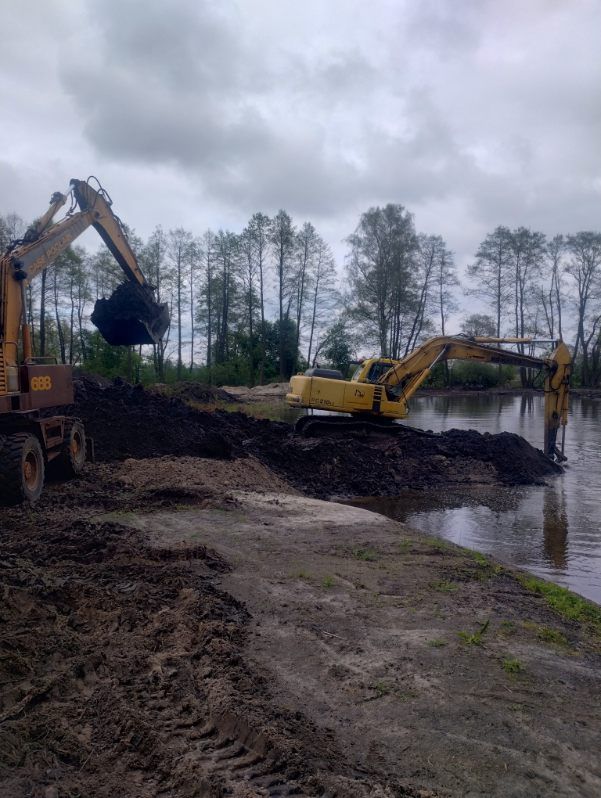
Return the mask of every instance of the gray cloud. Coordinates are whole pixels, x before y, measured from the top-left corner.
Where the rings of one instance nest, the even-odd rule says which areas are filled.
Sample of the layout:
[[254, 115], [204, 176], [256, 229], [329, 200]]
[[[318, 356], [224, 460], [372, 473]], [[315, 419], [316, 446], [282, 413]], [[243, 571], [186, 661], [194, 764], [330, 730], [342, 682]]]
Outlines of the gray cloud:
[[[463, 0], [457, 3], [339, 0], [205, 2], [174, 0], [168, 4], [126, 0], [65, 4], [57, 0], [45, 4], [35, 20], [18, 6], [0, 8], [0, 24], [18, 34], [4, 48], [0, 95], [10, 111], [0, 132], [4, 162], [0, 174], [26, 208], [31, 194], [56, 175], [96, 171], [131, 213], [131, 223], [144, 235], [160, 220], [169, 225], [199, 219], [198, 225], [233, 226], [259, 208], [271, 213], [281, 207], [331, 232], [334, 246], [354, 228], [359, 213], [373, 203], [401, 202], [415, 212], [418, 228], [443, 234], [465, 263], [483, 235], [498, 224], [527, 224], [551, 232], [597, 226], [601, 188], [601, 106], [598, 101], [601, 67], [597, 36], [601, 23], [601, 6], [586, 0], [534, 0], [530, 3]], [[17, 39], [26, 34], [31, 45], [25, 54]], [[24, 174], [34, 190], [18, 188]]]

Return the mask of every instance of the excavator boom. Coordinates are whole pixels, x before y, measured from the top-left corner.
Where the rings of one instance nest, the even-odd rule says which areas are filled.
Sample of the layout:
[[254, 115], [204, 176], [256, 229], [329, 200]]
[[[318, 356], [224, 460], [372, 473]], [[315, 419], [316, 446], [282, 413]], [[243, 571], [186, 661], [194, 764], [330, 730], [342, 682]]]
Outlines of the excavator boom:
[[[544, 452], [552, 458], [564, 459], [557, 445], [557, 434], [560, 427], [567, 424], [569, 382], [571, 370], [571, 356], [566, 344], [558, 341], [550, 357], [540, 358], [514, 351], [500, 348], [499, 343], [532, 344], [532, 339], [467, 338], [462, 336], [439, 336], [426, 341], [401, 360], [386, 358], [371, 358], [361, 364], [350, 381], [343, 380], [342, 374], [334, 375], [319, 369], [310, 369], [305, 374], [291, 377], [291, 389], [286, 398], [290, 406], [344, 413], [354, 416], [349, 422], [356, 427], [358, 420], [368, 425], [382, 425], [407, 416], [409, 412], [408, 401], [428, 377], [433, 367], [440, 361], [457, 359], [532, 368], [544, 374], [545, 407], [544, 414]], [[300, 419], [299, 424], [305, 433], [310, 429], [333, 424], [319, 416]]]

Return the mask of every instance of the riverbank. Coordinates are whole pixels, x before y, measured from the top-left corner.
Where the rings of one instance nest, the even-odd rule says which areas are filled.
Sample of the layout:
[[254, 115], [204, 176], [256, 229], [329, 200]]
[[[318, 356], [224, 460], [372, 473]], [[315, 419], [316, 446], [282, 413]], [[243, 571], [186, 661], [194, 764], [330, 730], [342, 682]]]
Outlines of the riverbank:
[[424, 536], [372, 512], [306, 497], [253, 457], [232, 460], [164, 457], [90, 466], [82, 479], [52, 485], [34, 510], [0, 510], [3, 543], [4, 637], [0, 676], [5, 688], [0, 713], [0, 795], [181, 796], [329, 795], [336, 796], [597, 796], [601, 790], [598, 742], [601, 709], [596, 699], [601, 685], [601, 609], [557, 588], [502, 567], [483, 556]]

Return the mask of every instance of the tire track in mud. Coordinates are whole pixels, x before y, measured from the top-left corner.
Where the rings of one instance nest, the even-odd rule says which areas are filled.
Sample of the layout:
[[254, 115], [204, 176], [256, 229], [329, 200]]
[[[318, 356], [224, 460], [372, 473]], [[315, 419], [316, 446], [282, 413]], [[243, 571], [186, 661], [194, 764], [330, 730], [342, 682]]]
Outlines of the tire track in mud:
[[23, 524], [23, 516], [13, 515], [3, 532], [0, 662], [0, 797], [63, 798], [70, 796], [235, 796], [334, 796], [403, 795], [405, 791], [381, 792], [365, 773], [355, 771], [339, 750], [331, 733], [316, 728], [301, 715], [273, 705], [267, 679], [243, 659], [249, 615], [243, 605], [219, 589], [215, 581], [230, 566], [203, 545], [183, 551], [153, 549], [138, 533], [113, 523]]

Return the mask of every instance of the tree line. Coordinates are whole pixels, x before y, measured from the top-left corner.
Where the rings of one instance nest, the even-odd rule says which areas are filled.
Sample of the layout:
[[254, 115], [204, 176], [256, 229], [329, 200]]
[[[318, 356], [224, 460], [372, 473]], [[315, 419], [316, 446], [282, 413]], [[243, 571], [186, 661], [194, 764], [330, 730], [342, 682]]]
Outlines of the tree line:
[[[460, 285], [454, 256], [441, 236], [417, 232], [412, 214], [399, 203], [367, 209], [348, 238], [346, 260], [338, 272], [330, 247], [310, 221], [297, 224], [284, 209], [271, 217], [255, 212], [241, 232], [207, 230], [200, 235], [183, 228], [165, 230], [159, 225], [145, 241], [129, 231], [130, 242], [159, 301], [169, 303], [171, 327], [160, 345], [137, 349], [108, 347], [90, 325], [89, 316], [95, 299], [109, 295], [124, 276], [106, 249], [92, 254], [74, 245], [27, 288], [26, 297], [35, 353], [112, 375], [123, 373], [161, 382], [192, 377], [211, 382], [252, 384], [287, 378], [297, 369], [318, 363], [332, 365], [347, 371], [357, 353], [402, 357], [431, 334], [448, 334], [451, 318], [478, 297], [487, 313], [462, 312], [461, 329], [465, 334], [566, 339], [572, 345], [580, 384], [597, 387], [601, 380], [601, 233], [586, 231], [549, 238], [531, 229], [499, 226], [480, 243]], [[24, 234], [26, 224], [16, 214], [0, 216], [0, 250]]]

